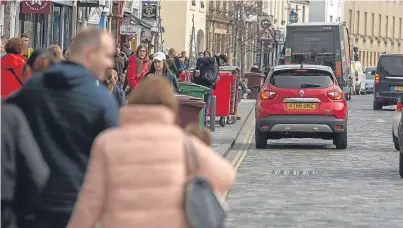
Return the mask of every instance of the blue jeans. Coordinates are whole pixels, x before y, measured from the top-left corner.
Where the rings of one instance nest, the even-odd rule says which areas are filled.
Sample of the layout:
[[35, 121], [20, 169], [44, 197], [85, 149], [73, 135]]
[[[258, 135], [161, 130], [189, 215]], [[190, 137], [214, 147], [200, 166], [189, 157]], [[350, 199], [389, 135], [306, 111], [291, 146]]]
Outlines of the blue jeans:
[[[204, 126], [208, 126], [207, 125], [206, 117], [208, 116], [208, 110], [210, 106], [211, 102], [212, 93], [212, 89], [209, 89], [205, 95], [204, 97], [204, 101], [206, 104], [204, 112], [205, 116], [204, 121]], [[209, 121], [215, 121], [213, 120], [209, 119], [211, 120]]]

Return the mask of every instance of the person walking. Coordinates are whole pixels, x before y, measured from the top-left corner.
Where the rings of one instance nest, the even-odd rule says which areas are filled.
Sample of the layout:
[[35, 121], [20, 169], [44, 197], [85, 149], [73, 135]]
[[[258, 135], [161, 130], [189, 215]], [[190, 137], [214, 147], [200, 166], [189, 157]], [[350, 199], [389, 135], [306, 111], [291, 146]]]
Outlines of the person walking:
[[[162, 75], [144, 79], [128, 98], [128, 105], [121, 110], [120, 128], [108, 130], [98, 136], [94, 143], [91, 153], [91, 159], [82, 189], [67, 228], [93, 228], [98, 223], [103, 228], [161, 227], [188, 228], [184, 205], [186, 183], [193, 175], [202, 176], [207, 179], [217, 194], [222, 195], [228, 190], [235, 181], [235, 171], [231, 164], [212, 149], [196, 137], [187, 135], [176, 123], [178, 118], [179, 106], [171, 85]], [[197, 157], [198, 167], [190, 171], [185, 168], [190, 166], [187, 153], [192, 153]], [[194, 151], [188, 151], [185, 144], [191, 144]], [[142, 175], [133, 175], [140, 172]]]
[[174, 91], [179, 92], [179, 87], [178, 80], [175, 75], [173, 75], [171, 71], [170, 71], [167, 63], [165, 54], [161, 52], [158, 52], [154, 54], [153, 59], [153, 63], [151, 64], [149, 72], [147, 73], [145, 77], [162, 76], [169, 80], [174, 89]]
[[6, 54], [5, 50], [5, 46], [7, 42], [7, 38], [6, 40], [5, 36], [1, 36], [0, 47], [0, 58], [4, 56]]
[[32, 134], [24, 115], [17, 106], [1, 103], [1, 228], [16, 228], [24, 226], [22, 217], [31, 215], [25, 213], [30, 210], [27, 206], [34, 200], [41, 189], [45, 184], [49, 175], [49, 168], [44, 160], [36, 142]]
[[123, 107], [126, 103], [124, 92], [118, 85], [117, 83], [118, 79], [118, 74], [115, 70], [111, 69], [109, 69], [106, 74], [105, 86], [106, 85], [108, 89], [108, 90], [113, 97], [115, 98], [119, 108]]
[[57, 62], [53, 56], [53, 54], [46, 49], [37, 49], [32, 53], [30, 58], [28, 60], [24, 66], [22, 70], [22, 76], [26, 78], [31, 77], [33, 73], [42, 72], [44, 71]]
[[59, 62], [65, 60], [63, 54], [62, 50], [60, 46], [55, 44], [56, 45], [52, 45], [48, 47], [48, 50], [51, 54], [53, 58], [56, 62]]
[[114, 41], [110, 34], [97, 28], [87, 28], [78, 34], [75, 38], [74, 44], [70, 46], [70, 55], [69, 60], [54, 65], [44, 72], [35, 76], [28, 80], [22, 89], [8, 98], [6, 102], [16, 104], [24, 113], [40, 149], [50, 169], [50, 176], [36, 203], [32, 207], [34, 216], [27, 218], [28, 227], [54, 228], [65, 227], [70, 217], [86, 171], [92, 145], [98, 134], [106, 129], [118, 126], [118, 105], [105, 86], [97, 86], [97, 79], [101, 81], [105, 80], [105, 72], [114, 66], [113, 58], [115, 49]]
[[127, 77], [127, 81], [132, 91], [134, 89], [138, 86], [138, 84], [144, 76], [149, 70], [149, 63], [147, 50], [146, 46], [142, 45], [139, 45], [136, 50], [136, 53], [130, 57], [129, 56], [128, 62]]
[[16, 90], [20, 89], [25, 79], [22, 75], [22, 70], [25, 64], [26, 60], [24, 56], [23, 57], [23, 53], [25, 46], [24, 41], [20, 38], [12, 38], [6, 43], [5, 48], [6, 54], [0, 59], [1, 73], [1, 95], [3, 99], [9, 95]]
[[23, 55], [27, 58], [26, 59], [30, 58], [31, 55], [34, 51], [34, 49], [30, 47], [29, 43], [30, 39], [29, 35], [25, 33], [21, 34], [21, 39], [24, 41], [25, 47], [23, 51]]

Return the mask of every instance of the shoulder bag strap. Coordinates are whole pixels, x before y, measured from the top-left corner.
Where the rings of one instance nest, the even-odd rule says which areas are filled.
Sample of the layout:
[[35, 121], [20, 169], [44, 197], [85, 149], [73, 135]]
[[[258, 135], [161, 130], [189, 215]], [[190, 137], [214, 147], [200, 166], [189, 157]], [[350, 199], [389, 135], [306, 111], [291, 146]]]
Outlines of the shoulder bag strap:
[[197, 154], [195, 149], [191, 138], [189, 135], [185, 134], [184, 141], [185, 163], [186, 161], [186, 173], [189, 174], [194, 174], [196, 169], [199, 167], [199, 163]]
[[14, 70], [12, 68], [8, 68], [9, 72], [10, 70], [17, 81], [18, 81], [20, 85], [23, 85], [22, 81], [20, 79], [16, 74]]

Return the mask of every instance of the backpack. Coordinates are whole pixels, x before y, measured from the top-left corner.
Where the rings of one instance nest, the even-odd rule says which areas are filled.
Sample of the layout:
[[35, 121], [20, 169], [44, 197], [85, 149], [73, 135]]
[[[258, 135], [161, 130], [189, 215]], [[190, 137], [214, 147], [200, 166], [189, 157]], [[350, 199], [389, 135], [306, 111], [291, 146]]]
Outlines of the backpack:
[[201, 67], [200, 68], [200, 77], [212, 85], [215, 85], [216, 82], [218, 77], [218, 73], [219, 67], [217, 61], [218, 60], [214, 57], [206, 57], [209, 58], [214, 58], [214, 63], [210, 64], [208, 64], [202, 63]]
[[[227, 216], [227, 206], [223, 200], [221, 199], [222, 197], [215, 193], [210, 183], [204, 177], [192, 175], [192, 176], [186, 184], [185, 189], [185, 203], [184, 208], [188, 223], [190, 228], [220, 228], [224, 227], [225, 220]], [[185, 157], [187, 174], [193, 174], [199, 165], [199, 163], [195, 149], [192, 143], [191, 138], [185, 135]]]

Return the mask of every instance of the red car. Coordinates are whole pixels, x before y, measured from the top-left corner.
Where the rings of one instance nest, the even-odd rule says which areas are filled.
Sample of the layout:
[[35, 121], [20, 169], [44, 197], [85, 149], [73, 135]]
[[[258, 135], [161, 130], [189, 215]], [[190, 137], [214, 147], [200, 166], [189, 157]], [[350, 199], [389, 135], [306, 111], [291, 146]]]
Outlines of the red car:
[[319, 138], [332, 140], [337, 149], [347, 149], [347, 119], [348, 117], [347, 104], [342, 91], [338, 85], [337, 80], [331, 68], [327, 66], [317, 65], [281, 65], [273, 68], [269, 74], [263, 86], [257, 89], [258, 94], [255, 113], [256, 122], [255, 131], [255, 136], [256, 148], [260, 149], [267, 148], [267, 139], [294, 138]]

